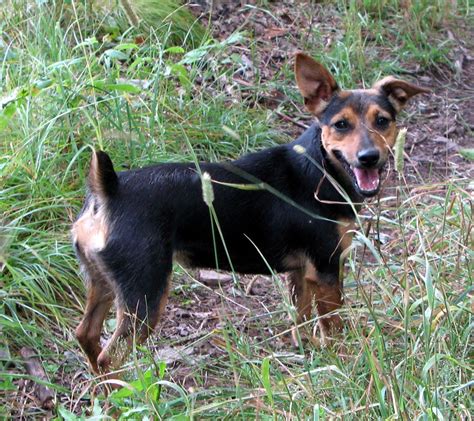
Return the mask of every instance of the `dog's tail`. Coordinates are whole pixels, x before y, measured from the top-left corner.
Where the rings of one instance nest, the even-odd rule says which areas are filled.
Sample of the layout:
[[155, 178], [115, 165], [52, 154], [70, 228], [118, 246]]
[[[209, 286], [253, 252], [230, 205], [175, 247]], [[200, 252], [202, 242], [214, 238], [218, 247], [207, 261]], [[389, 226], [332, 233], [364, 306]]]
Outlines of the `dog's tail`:
[[104, 151], [94, 151], [92, 156], [88, 178], [88, 186], [91, 193], [104, 199], [111, 196], [116, 192], [118, 185], [118, 178], [113, 166], [113, 164], [109, 156]]

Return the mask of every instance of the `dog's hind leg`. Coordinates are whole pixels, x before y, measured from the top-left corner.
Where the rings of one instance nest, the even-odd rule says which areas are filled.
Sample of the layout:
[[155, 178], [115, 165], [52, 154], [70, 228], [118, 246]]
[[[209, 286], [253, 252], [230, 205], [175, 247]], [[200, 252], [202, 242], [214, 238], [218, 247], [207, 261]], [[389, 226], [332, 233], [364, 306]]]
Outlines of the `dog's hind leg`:
[[81, 346], [85, 353], [94, 372], [99, 373], [97, 359], [102, 350], [100, 343], [101, 330], [105, 319], [113, 302], [114, 296], [113, 292], [105, 280], [97, 273], [95, 273], [96, 277], [88, 281], [87, 299], [84, 317], [79, 325], [76, 329], [75, 334]]
[[105, 347], [100, 354], [97, 361], [100, 371], [106, 373], [118, 368], [123, 362], [131, 350], [134, 340], [137, 343], [143, 343], [148, 337], [156, 325], [160, 316], [163, 312], [166, 306], [169, 290], [171, 265], [169, 270], [159, 278], [155, 278], [155, 282], [146, 284], [137, 280], [133, 285], [129, 284], [130, 290], [121, 290], [121, 296], [117, 301], [117, 326], [115, 331]]

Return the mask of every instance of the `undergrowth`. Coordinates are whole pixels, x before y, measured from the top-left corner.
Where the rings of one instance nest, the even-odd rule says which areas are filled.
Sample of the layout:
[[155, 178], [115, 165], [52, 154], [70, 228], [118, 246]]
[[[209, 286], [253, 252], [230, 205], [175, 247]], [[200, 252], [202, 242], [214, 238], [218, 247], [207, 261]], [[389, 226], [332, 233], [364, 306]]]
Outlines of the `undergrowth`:
[[[220, 358], [188, 360], [195, 384], [188, 388], [182, 378], [174, 378], [174, 366], [159, 359], [151, 346], [138, 347], [128, 361], [127, 387], [106, 396], [100, 380], [92, 377], [72, 333], [83, 311], [84, 293], [68, 232], [84, 195], [84, 181], [92, 146], [108, 151], [119, 170], [157, 162], [228, 159], [287, 140], [274, 113], [249, 101], [238, 100], [240, 86], [232, 81], [241, 64], [231, 47], [256, 41], [241, 32], [219, 42], [202, 33], [201, 45], [176, 45], [172, 27], [138, 34], [117, 24], [124, 13], [78, 3], [29, 2], [16, 0], [2, 6], [0, 24], [0, 130], [1, 227], [0, 232], [1, 299], [0, 304], [0, 415], [38, 417], [46, 414], [23, 395], [19, 381], [26, 378], [18, 350], [25, 345], [38, 351], [58, 401], [52, 416], [72, 420], [113, 416], [125, 419], [273, 418], [316, 419], [348, 418], [365, 419], [470, 419], [472, 411], [472, 323], [472, 204], [467, 181], [454, 172], [444, 181], [419, 186], [399, 178], [399, 187], [388, 189], [380, 201], [369, 204], [351, 250], [345, 276], [346, 305], [341, 312], [348, 325], [338, 343], [323, 349], [311, 345], [282, 351], [273, 345], [291, 326], [287, 315], [293, 313], [282, 278], [275, 275], [272, 289], [280, 298], [260, 317], [248, 317], [244, 326], [236, 322], [241, 310], [222, 298], [221, 325], [195, 341], [210, 340], [220, 351]], [[446, 23], [470, 12], [468, 3], [447, 8], [445, 2], [411, 1], [409, 10], [394, 0], [339, 1], [330, 11], [343, 23], [334, 44], [324, 56], [318, 53], [322, 34], [316, 26], [302, 42], [303, 48], [329, 66], [343, 86], [369, 85], [381, 75], [404, 70], [405, 63], [434, 67], [447, 63], [448, 42], [434, 45]], [[281, 107], [292, 107], [297, 98], [289, 64], [257, 90], [269, 90], [278, 85], [290, 98]], [[178, 266], [174, 271], [188, 280], [175, 286], [176, 295], [184, 289], [200, 287]], [[159, 347], [173, 344], [173, 339], [161, 338]], [[196, 342], [180, 348], [185, 354]], [[364, 235], [370, 220], [372, 235]]]

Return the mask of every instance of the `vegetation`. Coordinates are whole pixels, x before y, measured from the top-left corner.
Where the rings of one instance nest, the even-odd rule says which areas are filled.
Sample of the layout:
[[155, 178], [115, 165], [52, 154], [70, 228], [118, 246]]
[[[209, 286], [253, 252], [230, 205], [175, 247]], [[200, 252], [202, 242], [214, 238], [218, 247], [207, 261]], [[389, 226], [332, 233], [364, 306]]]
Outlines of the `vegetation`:
[[[287, 344], [283, 350], [275, 345], [290, 326], [288, 315], [293, 314], [282, 279], [274, 275], [273, 293], [278, 296], [264, 314], [247, 316], [244, 324], [238, 322], [242, 309], [223, 297], [220, 312], [222, 319], [216, 328], [178, 348], [184, 353], [206, 341], [220, 350], [218, 357], [183, 358], [196, 383], [191, 387], [175, 373], [175, 365], [159, 358], [156, 349], [179, 346], [178, 339], [154, 336], [147, 345], [135, 350], [129, 361], [125, 387], [109, 395], [89, 371], [72, 332], [83, 313], [84, 291], [69, 237], [69, 227], [81, 205], [91, 147], [108, 150], [119, 170], [157, 162], [226, 159], [289, 140], [277, 113], [258, 104], [277, 87], [285, 98], [277, 109], [298, 112], [300, 100], [294, 86], [290, 59], [273, 76], [264, 79], [257, 66], [258, 38], [242, 32], [217, 41], [200, 32], [201, 44], [178, 43], [172, 28], [122, 28], [125, 17], [119, 8], [90, 7], [88, 2], [66, 2], [11, 0], [0, 9], [0, 152], [0, 286], [0, 416], [46, 416], [23, 391], [20, 381], [30, 379], [23, 370], [19, 349], [25, 345], [36, 350], [50, 379], [48, 386], [56, 392], [57, 406], [49, 416], [68, 420], [100, 418], [141, 419], [259, 418], [266, 419], [470, 419], [472, 412], [472, 263], [472, 203], [463, 169], [450, 171], [442, 181], [398, 174], [396, 187], [386, 189], [384, 197], [367, 205], [348, 260], [345, 287], [347, 303], [341, 313], [348, 327], [334, 345], [324, 348], [309, 344], [296, 349]], [[330, 17], [339, 23], [334, 39], [323, 55], [320, 48], [327, 34], [324, 24], [301, 29], [301, 37], [292, 41], [327, 64], [344, 87], [368, 86], [383, 74], [448, 67], [450, 43], [443, 29], [469, 18], [469, 2], [412, 0], [408, 9], [398, 0], [344, 0], [317, 9], [323, 18]], [[233, 47], [245, 44], [257, 70], [251, 86], [234, 84], [231, 77], [242, 68], [242, 59]], [[175, 298], [201, 289], [191, 274], [176, 266]], [[271, 2], [260, 1], [253, 7], [268, 11]], [[404, 121], [415, 121], [419, 115], [407, 114]]]

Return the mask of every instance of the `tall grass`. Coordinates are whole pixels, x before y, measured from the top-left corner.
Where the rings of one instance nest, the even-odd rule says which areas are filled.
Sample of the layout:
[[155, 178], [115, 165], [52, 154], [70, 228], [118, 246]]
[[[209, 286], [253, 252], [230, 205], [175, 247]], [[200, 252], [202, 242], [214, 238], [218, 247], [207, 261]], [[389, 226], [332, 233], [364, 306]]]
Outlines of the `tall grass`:
[[[120, 32], [112, 23], [121, 17], [85, 2], [59, 8], [53, 3], [16, 0], [1, 9], [0, 78], [1, 91], [0, 132], [1, 227], [0, 234], [1, 299], [0, 414], [44, 416], [18, 389], [18, 380], [25, 377], [17, 356], [22, 345], [37, 349], [58, 396], [57, 418], [76, 419], [87, 412], [98, 418], [121, 414], [120, 418], [284, 418], [307, 419], [354, 418], [449, 419], [470, 416], [472, 377], [469, 355], [472, 350], [472, 272], [471, 259], [472, 203], [462, 174], [451, 174], [444, 182], [427, 185], [408, 184], [401, 177], [399, 188], [389, 190], [381, 201], [370, 204], [365, 213], [375, 233], [366, 238], [364, 225], [357, 232], [346, 270], [346, 305], [342, 311], [348, 327], [335, 346], [323, 349], [310, 345], [295, 350], [281, 341], [293, 310], [282, 279], [275, 275], [268, 294], [278, 297], [257, 316], [222, 297], [220, 326], [180, 346], [173, 338], [161, 338], [158, 349], [181, 349], [183, 365], [193, 372], [194, 387], [187, 387], [182, 377], [176, 378], [174, 363], [167, 363], [150, 344], [134, 351], [129, 363], [128, 386], [106, 397], [90, 375], [72, 333], [83, 311], [84, 293], [69, 239], [69, 227], [80, 206], [91, 147], [107, 149], [119, 169], [143, 166], [153, 162], [227, 159], [286, 140], [273, 113], [239, 100], [239, 87], [231, 78], [240, 65], [230, 46], [244, 42], [240, 34], [223, 41], [204, 39], [201, 45], [179, 47], [166, 42], [171, 32], [148, 30], [145, 43], [137, 42], [134, 31]], [[373, 81], [384, 69], [378, 60], [362, 56], [369, 43], [362, 35], [367, 16], [376, 16], [367, 26], [380, 35], [380, 21], [392, 9], [394, 22], [400, 22], [404, 13], [395, 2], [364, 2], [363, 12], [357, 13], [353, 2], [336, 11], [346, 28], [339, 43], [322, 59], [338, 71], [337, 77], [347, 86]], [[297, 98], [287, 66], [277, 78], [260, 89], [270, 89], [278, 83], [289, 96]], [[202, 291], [190, 273], [175, 269], [189, 281], [175, 283], [176, 296]], [[218, 352], [216, 358], [192, 358], [186, 352], [208, 340]], [[427, 27], [414, 28], [414, 35], [435, 30], [442, 21], [438, 19]], [[410, 10], [423, 26], [423, 11]], [[402, 43], [400, 54], [411, 54], [408, 46]], [[425, 63], [438, 60], [434, 54]]]

